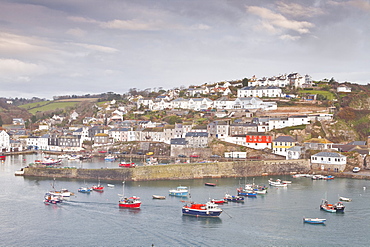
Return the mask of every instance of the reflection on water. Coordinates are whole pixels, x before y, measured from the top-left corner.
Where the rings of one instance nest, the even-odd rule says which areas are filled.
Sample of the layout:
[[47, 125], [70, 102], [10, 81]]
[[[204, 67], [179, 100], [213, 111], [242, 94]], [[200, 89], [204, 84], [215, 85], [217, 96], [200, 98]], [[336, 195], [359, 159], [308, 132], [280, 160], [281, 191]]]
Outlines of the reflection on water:
[[196, 224], [196, 223], [201, 225], [203, 226], [207, 225], [207, 226], [211, 227], [215, 225], [220, 224], [222, 223], [222, 219], [218, 217], [208, 217], [210, 218], [204, 217], [200, 217], [183, 215], [182, 218], [183, 223], [189, 223]]

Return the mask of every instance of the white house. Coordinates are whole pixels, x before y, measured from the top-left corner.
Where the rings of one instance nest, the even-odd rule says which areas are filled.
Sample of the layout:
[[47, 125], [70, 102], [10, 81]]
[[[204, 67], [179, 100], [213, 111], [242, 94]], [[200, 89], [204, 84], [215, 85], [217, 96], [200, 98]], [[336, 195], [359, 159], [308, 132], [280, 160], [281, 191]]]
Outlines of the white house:
[[282, 89], [275, 86], [258, 86], [252, 87], [248, 86], [237, 90], [237, 97], [281, 97], [283, 96], [282, 91]]
[[9, 151], [10, 145], [10, 138], [8, 133], [3, 130], [0, 133], [0, 147], [1, 151]]
[[333, 152], [320, 152], [316, 154], [311, 156], [311, 168], [314, 169], [319, 170], [334, 171], [341, 172], [345, 169], [347, 161], [346, 156], [343, 155], [339, 153]]
[[301, 159], [302, 157], [303, 151], [303, 147], [301, 146], [294, 146], [286, 150], [287, 153], [286, 158], [288, 160], [297, 159]]
[[337, 87], [337, 91], [338, 93], [343, 92], [347, 93], [350, 92], [351, 92], [351, 88], [345, 85], [341, 85]]

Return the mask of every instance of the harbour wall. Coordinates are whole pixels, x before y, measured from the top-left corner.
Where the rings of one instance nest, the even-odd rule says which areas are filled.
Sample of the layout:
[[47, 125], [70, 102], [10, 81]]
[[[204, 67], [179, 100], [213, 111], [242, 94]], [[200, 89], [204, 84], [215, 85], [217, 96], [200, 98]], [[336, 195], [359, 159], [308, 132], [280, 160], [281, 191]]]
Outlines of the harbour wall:
[[303, 160], [282, 160], [260, 161], [250, 161], [203, 163], [181, 164], [174, 164], [150, 166], [141, 166], [133, 168], [117, 168], [112, 169], [108, 168], [96, 169], [58, 168], [30, 167], [24, 168], [24, 176], [61, 178], [82, 179], [96, 179], [118, 181], [139, 181], [162, 180], [196, 179], [209, 178], [234, 177], [244, 177], [270, 175], [279, 175], [297, 173], [306, 173], [310, 171], [310, 161], [301, 159]]

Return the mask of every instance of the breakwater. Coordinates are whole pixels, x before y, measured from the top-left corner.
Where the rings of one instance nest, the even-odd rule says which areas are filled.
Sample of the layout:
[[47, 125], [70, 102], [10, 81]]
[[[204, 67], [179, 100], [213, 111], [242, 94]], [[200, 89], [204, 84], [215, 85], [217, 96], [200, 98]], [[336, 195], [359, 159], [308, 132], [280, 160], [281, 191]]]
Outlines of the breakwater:
[[99, 179], [103, 180], [130, 181], [168, 180], [191, 179], [211, 178], [232, 177], [243, 177], [277, 175], [296, 173], [306, 173], [310, 171], [310, 165], [309, 160], [282, 160], [260, 161], [248, 161], [226, 162], [204, 163], [178, 164], [174, 164], [150, 166], [141, 166], [133, 168], [107, 168], [95, 169], [61, 168], [28, 167], [24, 169], [24, 176], [61, 178], [82, 179]]

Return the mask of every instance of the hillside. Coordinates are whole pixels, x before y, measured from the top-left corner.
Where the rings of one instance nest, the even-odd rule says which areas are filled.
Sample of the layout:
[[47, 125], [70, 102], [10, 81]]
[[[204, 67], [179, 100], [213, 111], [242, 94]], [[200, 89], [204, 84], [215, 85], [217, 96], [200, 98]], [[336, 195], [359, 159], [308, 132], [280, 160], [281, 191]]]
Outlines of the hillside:
[[4, 101], [0, 101], [0, 125], [5, 124], [12, 124], [13, 117], [14, 118], [22, 118], [25, 120], [27, 120], [31, 118], [32, 116], [33, 115], [26, 110], [10, 104], [5, 103]]

